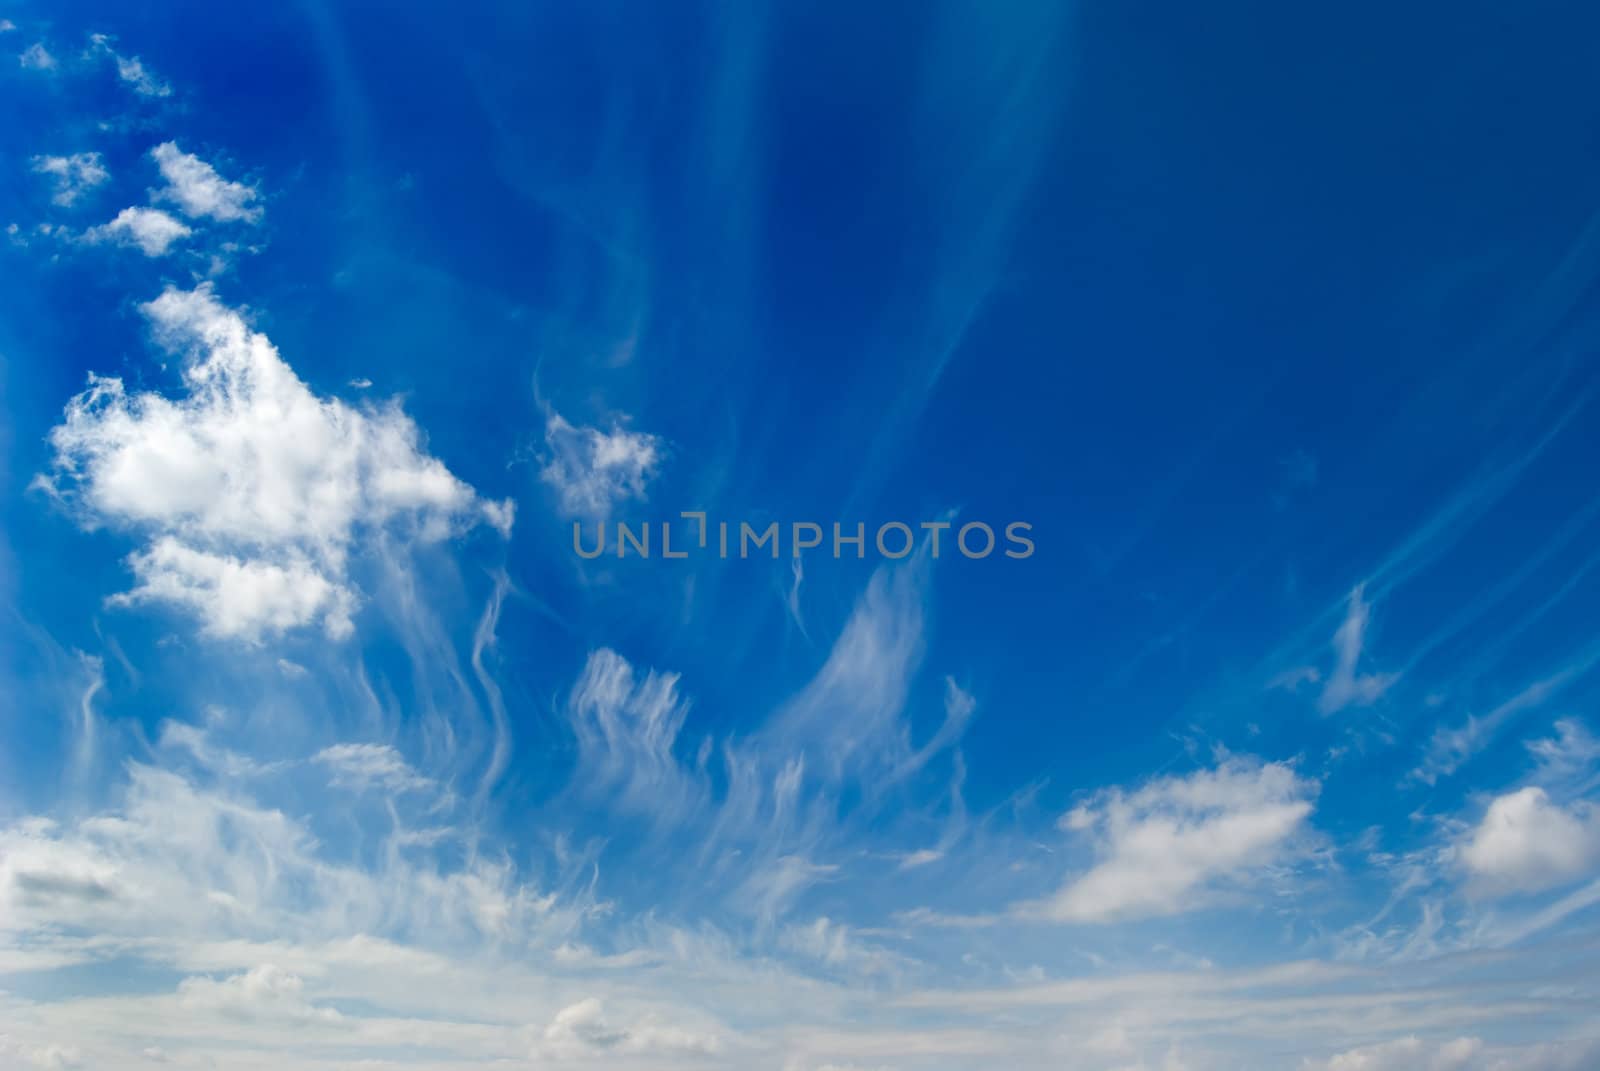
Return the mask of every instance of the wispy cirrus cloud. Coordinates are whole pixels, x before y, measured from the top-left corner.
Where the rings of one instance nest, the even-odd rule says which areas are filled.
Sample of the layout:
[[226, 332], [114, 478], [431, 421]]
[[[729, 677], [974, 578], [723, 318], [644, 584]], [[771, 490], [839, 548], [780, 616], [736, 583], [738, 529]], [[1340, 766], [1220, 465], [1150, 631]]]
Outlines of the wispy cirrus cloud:
[[1345, 617], [1331, 639], [1334, 656], [1333, 666], [1325, 672], [1316, 665], [1298, 665], [1277, 673], [1267, 683], [1268, 688], [1297, 692], [1307, 686], [1317, 686], [1317, 707], [1324, 714], [1332, 714], [1352, 706], [1362, 707], [1374, 705], [1401, 676], [1395, 672], [1374, 673], [1362, 671], [1361, 666], [1371, 619], [1371, 607], [1365, 597], [1365, 585], [1357, 585], [1347, 596]]
[[583, 793], [610, 799], [620, 813], [650, 816], [660, 822], [679, 822], [704, 800], [701, 779], [683, 765], [675, 750], [688, 712], [688, 702], [678, 694], [678, 675], [648, 671], [641, 678], [627, 661], [608, 648], [591, 652], [567, 702], [568, 715], [579, 745], [578, 785]]
[[119, 79], [140, 96], [154, 98], [169, 97], [172, 93], [171, 84], [154, 74], [138, 56], [125, 56], [117, 51], [112, 38], [105, 34], [96, 33], [90, 36], [89, 55], [109, 58], [115, 66]]

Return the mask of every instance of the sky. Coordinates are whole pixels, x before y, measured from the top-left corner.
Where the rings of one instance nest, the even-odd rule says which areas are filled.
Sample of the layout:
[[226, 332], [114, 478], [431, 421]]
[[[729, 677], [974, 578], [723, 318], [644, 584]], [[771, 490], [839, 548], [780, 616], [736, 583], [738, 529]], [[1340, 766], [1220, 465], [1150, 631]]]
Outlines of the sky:
[[174, 5], [64, 1], [0, 5], [0, 1067], [26, 1069], [771, 1069], [775, 1071], [1584, 1071], [1600, 1064], [1600, 559], [1596, 14], [1579, 3], [1351, 5], [1117, 3]]

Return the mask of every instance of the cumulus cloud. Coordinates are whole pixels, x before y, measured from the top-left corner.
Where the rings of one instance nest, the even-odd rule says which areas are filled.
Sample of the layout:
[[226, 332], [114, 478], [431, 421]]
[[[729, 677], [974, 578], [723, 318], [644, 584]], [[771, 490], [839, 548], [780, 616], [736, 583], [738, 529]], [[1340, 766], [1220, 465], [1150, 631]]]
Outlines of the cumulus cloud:
[[265, 336], [203, 285], [191, 291], [170, 288], [143, 308], [162, 344], [183, 357], [183, 394], [129, 393], [119, 378], [91, 376], [89, 388], [68, 403], [63, 423], [51, 431], [55, 470], [35, 483], [70, 506], [87, 525], [106, 524], [143, 534], [148, 543], [128, 560], [140, 583], [117, 602], [163, 602], [192, 613], [209, 634], [251, 640], [319, 622], [332, 638], [349, 635], [358, 598], [347, 574], [351, 549], [364, 534], [398, 527], [421, 541], [440, 541], [483, 521], [508, 533], [514, 511], [511, 502], [487, 502], [424, 450], [420, 431], [398, 406], [353, 408], [337, 398], [318, 397], [299, 379]]
[[646, 486], [661, 462], [661, 443], [657, 437], [615, 426], [608, 433], [593, 427], [575, 427], [552, 409], [547, 416], [541, 480], [556, 491], [559, 512], [571, 518], [605, 519], [617, 503], [629, 499], [643, 499]]
[[1240, 758], [1226, 758], [1215, 767], [1185, 776], [1158, 778], [1130, 794], [1118, 788], [1103, 792], [1071, 811], [1063, 821], [1064, 828], [1093, 838], [1100, 861], [1045, 902], [1025, 905], [1022, 912], [1059, 921], [1084, 923], [1175, 914], [1195, 906], [1214, 884], [1230, 879], [1243, 879], [1284, 857], [1312, 811], [1316, 786], [1283, 763], [1264, 764]]
[[1528, 786], [1492, 799], [1482, 819], [1461, 845], [1460, 859], [1470, 875], [1488, 890], [1502, 892], [1536, 892], [1573, 881], [1591, 872], [1600, 862], [1600, 813], [1593, 805], [1580, 801], [1564, 807], [1553, 801], [1542, 787]]
[[587, 998], [560, 1009], [545, 1031], [541, 1044], [535, 1047], [533, 1055], [569, 1058], [619, 1053], [665, 1055], [709, 1055], [718, 1052], [723, 1046], [716, 1035], [648, 1019], [627, 1027], [617, 1025], [607, 1019], [602, 1001], [596, 998]]
[[165, 603], [187, 610], [202, 621], [207, 632], [220, 636], [252, 637], [280, 633], [320, 619], [330, 638], [341, 639], [353, 632], [354, 592], [326, 577], [309, 559], [291, 552], [282, 563], [238, 557], [193, 549], [171, 537], [162, 537], [145, 550], [130, 555], [128, 562], [140, 583], [134, 590], [110, 597], [111, 605], [134, 606], [150, 602]]
[[50, 176], [55, 180], [52, 201], [59, 206], [67, 207], [75, 203], [79, 197], [108, 180], [109, 176], [99, 152], [86, 152], [63, 156], [35, 155], [30, 162], [34, 173]]
[[174, 242], [189, 236], [192, 232], [188, 226], [160, 209], [136, 206], [123, 209], [112, 222], [89, 229], [84, 236], [89, 242], [108, 242], [137, 247], [148, 257], [166, 256]]
[[257, 204], [258, 190], [241, 182], [224, 180], [212, 165], [191, 154], [182, 152], [175, 142], [166, 142], [153, 149], [151, 155], [167, 184], [153, 194], [157, 199], [174, 203], [188, 218], [208, 218], [223, 222], [235, 221], [258, 222], [263, 210]]

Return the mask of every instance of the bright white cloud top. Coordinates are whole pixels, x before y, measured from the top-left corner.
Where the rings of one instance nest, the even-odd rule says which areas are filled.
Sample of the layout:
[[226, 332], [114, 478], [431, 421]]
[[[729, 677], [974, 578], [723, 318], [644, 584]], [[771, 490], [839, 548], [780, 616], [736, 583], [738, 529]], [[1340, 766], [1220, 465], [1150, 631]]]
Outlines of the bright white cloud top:
[[1036, 910], [1064, 922], [1100, 922], [1197, 910], [1222, 882], [1250, 880], [1267, 867], [1290, 860], [1294, 836], [1304, 831], [1317, 787], [1283, 764], [1224, 759], [1218, 766], [1183, 777], [1162, 778], [1131, 793], [1113, 789], [1078, 806], [1062, 820], [1065, 830], [1094, 837], [1100, 861]]
[[86, 232], [85, 239], [91, 242], [105, 241], [136, 247], [149, 257], [161, 257], [167, 255], [175, 243], [193, 234], [191, 228], [162, 210], [145, 207], [135, 206], [125, 208], [109, 223], [93, 228]]
[[224, 179], [213, 166], [193, 154], [183, 153], [174, 142], [164, 142], [150, 152], [167, 184], [155, 193], [156, 199], [172, 202], [189, 218], [207, 218], [221, 222], [259, 222], [263, 209], [255, 203], [258, 195], [254, 188], [243, 183]]
[[182, 360], [183, 394], [175, 398], [152, 392], [128, 392], [119, 378], [99, 377], [67, 407], [65, 421], [51, 433], [56, 469], [40, 483], [76, 511], [87, 525], [106, 524], [144, 534], [150, 543], [129, 559], [140, 581], [122, 600], [166, 602], [194, 613], [211, 634], [252, 640], [317, 622], [333, 638], [349, 636], [358, 596], [348, 577], [348, 560], [359, 539], [392, 528], [428, 543], [451, 538], [482, 522], [508, 533], [514, 512], [511, 502], [484, 501], [424, 449], [419, 430], [397, 405], [355, 408], [336, 398], [319, 398], [297, 377], [268, 339], [204, 285], [191, 290], [169, 289], [142, 307], [159, 342]]

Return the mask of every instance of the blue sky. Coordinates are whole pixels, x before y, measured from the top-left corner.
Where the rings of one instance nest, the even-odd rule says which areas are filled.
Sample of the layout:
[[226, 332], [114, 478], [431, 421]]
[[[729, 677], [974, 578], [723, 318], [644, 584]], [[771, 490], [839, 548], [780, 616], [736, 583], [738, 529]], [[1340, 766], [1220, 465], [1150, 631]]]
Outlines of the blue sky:
[[[610, 1068], [1581, 1071], [1600, 1061], [1600, 672], [1595, 190], [1600, 186], [1593, 15], [1574, 4], [1298, 11], [1279, 5], [812, 5], [144, 6], [69, 2], [0, 8], [0, 621], [0, 1066], [28, 1068]], [[695, 539], [683, 510], [785, 533], [780, 557], [616, 555], [618, 522]], [[1031, 556], [966, 558], [949, 541], [970, 523], [1030, 525]], [[867, 526], [866, 553], [790, 552], [792, 524]], [[877, 553], [871, 533], [899, 521], [921, 537], [905, 558]], [[608, 552], [587, 561], [572, 546], [605, 526]]]

